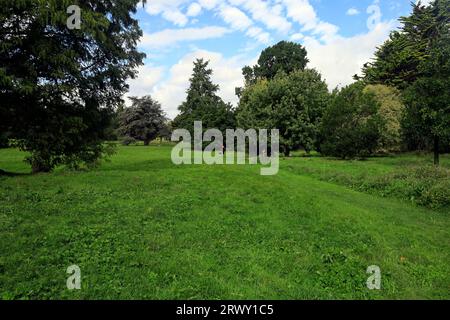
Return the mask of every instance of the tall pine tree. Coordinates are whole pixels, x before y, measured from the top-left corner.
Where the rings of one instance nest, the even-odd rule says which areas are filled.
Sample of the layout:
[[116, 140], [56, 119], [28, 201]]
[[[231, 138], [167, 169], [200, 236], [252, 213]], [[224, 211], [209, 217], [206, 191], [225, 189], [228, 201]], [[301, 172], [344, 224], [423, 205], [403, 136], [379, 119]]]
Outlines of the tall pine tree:
[[179, 107], [180, 114], [174, 119], [173, 124], [174, 128], [186, 129], [192, 133], [194, 129], [194, 121], [203, 121], [203, 129], [216, 128], [223, 131], [229, 128], [234, 128], [235, 124], [234, 116], [232, 106], [224, 102], [217, 94], [220, 87], [212, 82], [211, 77], [213, 73], [212, 69], [208, 68], [209, 62], [202, 59], [197, 59], [194, 63], [193, 73], [190, 79], [190, 86], [187, 92], [187, 99]]

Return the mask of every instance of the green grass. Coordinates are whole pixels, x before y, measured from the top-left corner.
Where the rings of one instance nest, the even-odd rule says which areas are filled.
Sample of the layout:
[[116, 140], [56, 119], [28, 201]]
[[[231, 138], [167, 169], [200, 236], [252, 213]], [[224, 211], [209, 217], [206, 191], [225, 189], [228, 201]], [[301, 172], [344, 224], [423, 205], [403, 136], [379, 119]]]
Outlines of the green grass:
[[[0, 178], [0, 298], [7, 299], [258, 299], [391, 299], [450, 298], [450, 216], [447, 211], [423, 208], [406, 201], [364, 193], [333, 183], [322, 181], [315, 169], [328, 166], [334, 170], [351, 175], [360, 170], [383, 175], [403, 166], [414, 166], [425, 160], [411, 155], [397, 158], [378, 158], [363, 162], [346, 162], [317, 158], [296, 158], [283, 160], [278, 176], [260, 177], [258, 166], [174, 166], [170, 160], [170, 147], [119, 147], [119, 153], [98, 169], [84, 172], [73, 172], [60, 168], [51, 174], [27, 175], [29, 169], [22, 161], [24, 155], [15, 150], [0, 150], [0, 169], [23, 174]], [[82, 291], [69, 291], [66, 287], [66, 268], [73, 264], [79, 265], [82, 273]], [[366, 286], [366, 268], [371, 265], [379, 265], [382, 273], [382, 290], [369, 291]]]
[[385, 197], [393, 197], [434, 209], [450, 212], [450, 155], [441, 155], [441, 166], [435, 168], [431, 155], [421, 154], [403, 154], [394, 156], [373, 158], [362, 161], [348, 161], [317, 157], [311, 158], [305, 157], [298, 159], [285, 159], [284, 168], [293, 173], [310, 176], [323, 181], [344, 185], [356, 190], [374, 194]]

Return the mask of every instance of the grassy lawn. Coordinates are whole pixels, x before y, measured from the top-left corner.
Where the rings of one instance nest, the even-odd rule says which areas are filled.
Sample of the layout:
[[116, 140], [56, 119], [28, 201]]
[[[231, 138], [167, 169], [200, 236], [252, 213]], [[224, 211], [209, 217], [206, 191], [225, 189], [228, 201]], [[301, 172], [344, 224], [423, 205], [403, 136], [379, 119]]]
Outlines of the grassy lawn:
[[[121, 147], [111, 161], [92, 171], [76, 172], [59, 169], [52, 174], [26, 175], [29, 169], [22, 161], [24, 155], [15, 150], [0, 150], [0, 169], [23, 174], [0, 178], [0, 299], [48, 298], [53, 299], [311, 299], [450, 298], [450, 215], [447, 209], [434, 210], [400, 199], [357, 191], [345, 185], [328, 181], [337, 171], [350, 177], [387, 174], [408, 166], [415, 166], [431, 159], [412, 155], [389, 158], [377, 158], [362, 162], [347, 162], [318, 158], [295, 158], [282, 160], [280, 173], [275, 176], [260, 176], [258, 166], [174, 166], [170, 161], [170, 146], [135, 147]], [[74, 264], [80, 266], [82, 274], [82, 290], [70, 291], [66, 288], [67, 267]], [[366, 288], [366, 268], [371, 265], [379, 265], [382, 273], [382, 289], [371, 291]], [[443, 157], [444, 167], [450, 167], [450, 158]]]

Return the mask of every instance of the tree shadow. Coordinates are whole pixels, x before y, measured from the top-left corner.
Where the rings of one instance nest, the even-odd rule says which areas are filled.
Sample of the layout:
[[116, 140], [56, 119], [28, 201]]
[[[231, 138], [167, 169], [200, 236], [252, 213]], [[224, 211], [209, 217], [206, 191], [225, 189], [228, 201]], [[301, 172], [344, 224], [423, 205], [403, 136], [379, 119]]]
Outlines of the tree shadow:
[[181, 167], [174, 164], [169, 160], [163, 159], [157, 159], [155, 160], [151, 160], [139, 161], [131, 163], [121, 164], [109, 164], [106, 166], [101, 168], [101, 171], [114, 171], [118, 170], [123, 171], [144, 171], [149, 170], [156, 171], [168, 169], [176, 169]]
[[8, 172], [1, 169], [0, 170], [0, 177], [11, 177], [26, 176], [30, 176], [32, 175], [31, 171], [30, 173], [22, 173]]

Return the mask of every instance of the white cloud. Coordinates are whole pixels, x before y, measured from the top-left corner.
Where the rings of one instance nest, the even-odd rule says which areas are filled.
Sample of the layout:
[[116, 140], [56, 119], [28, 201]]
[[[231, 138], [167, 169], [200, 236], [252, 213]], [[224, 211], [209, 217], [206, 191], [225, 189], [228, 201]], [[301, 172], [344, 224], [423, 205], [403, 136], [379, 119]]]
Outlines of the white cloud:
[[[136, 79], [131, 79], [127, 81], [127, 82], [130, 87], [130, 89], [126, 97], [135, 96], [142, 96], [151, 94], [153, 88], [158, 82], [162, 80], [164, 72], [164, 67], [155, 67], [147, 65], [143, 65], [138, 70], [138, 74]], [[127, 104], [129, 101], [127, 98], [126, 100]]]
[[157, 15], [161, 14], [163, 18], [169, 21], [178, 26], [182, 27], [186, 25], [189, 20], [186, 15], [185, 15], [179, 10], [179, 6], [187, 2], [187, 0], [151, 0], [153, 1], [148, 1], [145, 7], [147, 12], [151, 15]]
[[376, 47], [380, 45], [388, 38], [389, 32], [398, 25], [395, 21], [379, 23], [375, 28], [367, 33], [354, 36], [348, 38], [337, 36], [325, 43], [322, 43], [313, 38], [309, 37], [305, 38], [304, 43], [307, 50], [310, 61], [309, 67], [316, 68], [323, 75], [331, 90], [337, 86], [344, 86], [353, 82], [353, 75], [360, 74], [362, 66], [372, 58]]
[[287, 12], [287, 16], [296, 22], [303, 26], [302, 31], [311, 31], [315, 35], [321, 36], [322, 40], [326, 41], [335, 36], [339, 30], [337, 26], [326, 22], [321, 21], [318, 17], [314, 7], [310, 4], [308, 0], [283, 0], [284, 5], [286, 6]]
[[154, 33], [145, 33], [141, 41], [141, 45], [145, 48], [160, 48], [170, 46], [180, 42], [181, 42], [210, 39], [211, 38], [217, 38], [221, 37], [230, 32], [230, 30], [226, 28], [214, 26], [208, 26], [210, 27], [196, 28], [174, 29], [167, 29]]
[[195, 17], [199, 15], [201, 13], [202, 9], [201, 5], [195, 2], [188, 7], [188, 9], [186, 15], [190, 17]]
[[272, 7], [269, 6], [268, 2], [263, 1], [259, 0], [228, 0], [231, 4], [242, 7], [250, 13], [253, 19], [265, 25], [268, 29], [277, 31], [286, 34], [291, 30], [292, 25], [282, 14], [282, 8], [279, 4]]
[[225, 22], [229, 24], [233, 29], [240, 30], [245, 30], [250, 27], [253, 23], [249, 17], [243, 12], [239, 9], [238, 8], [226, 5], [222, 5], [219, 10], [219, 14]]
[[434, 0], [416, 0], [416, 4], [420, 3], [418, 2], [420, 1], [422, 5], [423, 5], [427, 6], [431, 4]]
[[204, 8], [208, 10], [211, 10], [215, 8], [221, 1], [222, 0], [199, 0], [199, 4]]
[[271, 38], [269, 33], [258, 27], [254, 26], [254, 22], [242, 11], [238, 8], [227, 5], [221, 5], [218, 9], [218, 15], [228, 24], [235, 30], [246, 31], [246, 35], [257, 40], [259, 42], [264, 44], [268, 44], [270, 42]]
[[354, 8], [351, 8], [347, 10], [346, 14], [350, 16], [354, 16], [360, 14], [360, 11], [358, 9]]
[[294, 41], [298, 41], [303, 39], [304, 37], [305, 36], [301, 33], [294, 33], [296, 34], [292, 34], [290, 37], [290, 40]]
[[250, 36], [250, 37], [254, 38], [259, 42], [267, 45], [268, 44], [272, 41], [270, 34], [268, 32], [264, 32], [261, 28], [257, 27], [252, 27], [247, 31], [246, 35]]
[[304, 26], [305, 30], [311, 30], [316, 26], [317, 22], [317, 15], [312, 5], [306, 0], [282, 0], [287, 9], [287, 16], [296, 22]]

